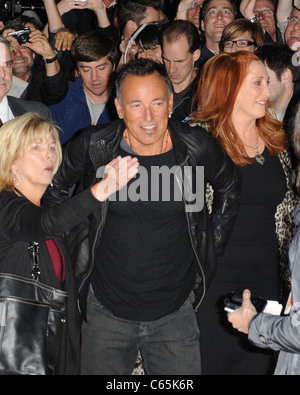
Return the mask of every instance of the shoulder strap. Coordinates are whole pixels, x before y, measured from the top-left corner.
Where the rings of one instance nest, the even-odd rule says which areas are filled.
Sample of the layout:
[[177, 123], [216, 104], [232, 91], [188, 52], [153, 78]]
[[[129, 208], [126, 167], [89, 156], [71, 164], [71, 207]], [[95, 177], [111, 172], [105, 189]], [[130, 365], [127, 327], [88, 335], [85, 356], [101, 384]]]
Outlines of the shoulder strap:
[[32, 262], [32, 272], [31, 276], [34, 280], [38, 281], [40, 277], [41, 272], [40, 271], [38, 261], [39, 246], [37, 242], [31, 242], [29, 247], [28, 248], [29, 252]]

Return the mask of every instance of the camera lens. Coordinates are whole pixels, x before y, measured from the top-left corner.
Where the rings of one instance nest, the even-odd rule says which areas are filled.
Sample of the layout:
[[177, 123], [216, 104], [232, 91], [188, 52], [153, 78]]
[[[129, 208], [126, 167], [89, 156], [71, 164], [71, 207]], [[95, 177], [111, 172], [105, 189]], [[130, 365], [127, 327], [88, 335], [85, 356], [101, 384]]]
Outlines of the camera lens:
[[27, 41], [27, 36], [25, 35], [20, 35], [19, 38], [19, 42], [22, 43], [26, 43]]

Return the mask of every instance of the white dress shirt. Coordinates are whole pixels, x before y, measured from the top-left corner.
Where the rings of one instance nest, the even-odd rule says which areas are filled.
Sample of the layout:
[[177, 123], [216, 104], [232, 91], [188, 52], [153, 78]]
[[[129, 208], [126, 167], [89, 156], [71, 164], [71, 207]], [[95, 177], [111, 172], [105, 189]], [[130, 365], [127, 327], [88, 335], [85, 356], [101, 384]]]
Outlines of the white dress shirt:
[[15, 118], [9, 106], [7, 96], [6, 97], [5, 95], [0, 104], [0, 118], [2, 122], [3, 123], [4, 123]]

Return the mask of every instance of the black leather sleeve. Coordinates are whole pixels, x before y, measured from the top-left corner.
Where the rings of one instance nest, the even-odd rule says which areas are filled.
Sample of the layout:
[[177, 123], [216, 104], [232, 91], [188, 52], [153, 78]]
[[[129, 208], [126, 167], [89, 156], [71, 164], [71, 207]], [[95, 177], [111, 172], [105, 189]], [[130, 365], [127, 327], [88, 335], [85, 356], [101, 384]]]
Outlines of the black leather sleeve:
[[79, 194], [52, 208], [46, 209], [33, 204], [25, 198], [21, 198], [13, 192], [3, 192], [0, 196], [0, 203], [1, 207], [0, 214], [0, 235], [1, 239], [9, 241], [31, 240], [40, 241], [46, 240], [52, 238], [61, 236], [83, 221], [88, 215], [99, 207], [100, 203], [93, 196], [89, 188]]

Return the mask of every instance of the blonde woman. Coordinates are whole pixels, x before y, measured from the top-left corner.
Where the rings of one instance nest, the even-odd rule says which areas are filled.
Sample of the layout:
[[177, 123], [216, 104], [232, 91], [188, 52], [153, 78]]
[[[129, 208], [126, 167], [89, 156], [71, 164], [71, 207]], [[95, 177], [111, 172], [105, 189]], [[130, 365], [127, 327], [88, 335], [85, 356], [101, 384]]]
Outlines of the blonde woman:
[[[49, 367], [50, 374], [79, 374], [79, 351], [80, 329], [81, 320], [77, 309], [75, 281], [67, 251], [63, 242], [62, 236], [73, 227], [82, 222], [93, 211], [99, 209], [101, 201], [105, 200], [109, 194], [127, 182], [129, 172], [133, 177], [138, 161], [127, 158], [111, 162], [105, 171], [105, 179], [66, 202], [52, 209], [44, 209], [41, 205], [41, 199], [61, 163], [62, 153], [56, 128], [36, 114], [29, 113], [4, 124], [0, 130], [0, 273], [7, 273], [29, 278], [31, 277], [32, 264], [28, 252], [29, 243], [35, 241], [39, 243], [39, 251], [40, 281], [44, 284], [63, 290], [69, 293], [67, 308], [67, 319], [64, 333], [57, 343], [57, 348], [59, 355], [57, 365]], [[23, 367], [22, 361], [18, 361], [18, 365], [22, 368], [18, 374], [35, 374]], [[116, 185], [114, 177], [120, 175], [121, 184]]]

